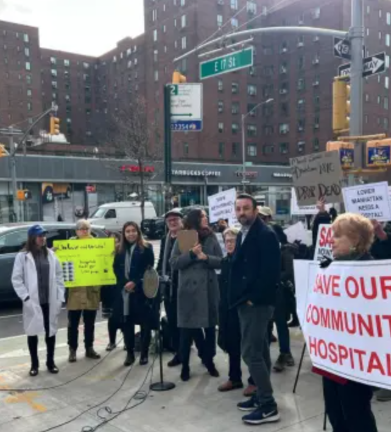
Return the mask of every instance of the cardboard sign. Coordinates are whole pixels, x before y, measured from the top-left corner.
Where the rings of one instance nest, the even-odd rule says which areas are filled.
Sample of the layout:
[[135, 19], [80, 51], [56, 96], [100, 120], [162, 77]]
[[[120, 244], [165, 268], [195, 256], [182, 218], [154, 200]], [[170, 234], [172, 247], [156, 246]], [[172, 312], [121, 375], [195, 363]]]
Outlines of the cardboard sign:
[[382, 261], [357, 262], [345, 261], [334, 262], [326, 269], [321, 269], [316, 262], [296, 260], [294, 265], [298, 315], [313, 365], [330, 373], [371, 386], [391, 389], [391, 351], [389, 342], [391, 338], [391, 317], [390, 313], [391, 299], [391, 289], [390, 260]]
[[237, 222], [235, 211], [236, 189], [230, 189], [225, 191], [224, 191], [208, 197], [209, 209], [209, 217], [211, 223], [217, 222], [219, 219], [223, 219], [228, 220], [229, 225], [231, 226]]
[[179, 250], [183, 253], [190, 251], [199, 241], [198, 235], [197, 231], [193, 230], [180, 230], [177, 237], [178, 242]]
[[318, 231], [317, 240], [315, 247], [314, 260], [321, 261], [326, 258], [333, 259], [331, 242], [333, 233], [330, 224], [321, 224]]
[[56, 255], [62, 266], [65, 285], [67, 288], [84, 287], [92, 287], [116, 284], [116, 278], [113, 269], [113, 265], [115, 250], [115, 245], [113, 237], [108, 239], [69, 240], [65, 241], [54, 241], [54, 246]]
[[343, 174], [340, 162], [339, 154], [336, 150], [331, 152], [321, 152], [290, 159], [291, 170], [298, 203], [301, 206], [314, 205], [322, 198], [329, 203], [342, 202], [341, 182], [343, 178]]
[[[294, 188], [292, 188], [291, 197], [291, 215], [316, 215], [319, 211], [316, 205], [303, 206], [299, 206], [297, 199], [296, 193]], [[332, 204], [326, 204], [325, 207], [328, 212], [331, 207], [332, 207]]]
[[356, 213], [360, 214], [370, 219], [374, 219], [381, 222], [391, 220], [391, 202], [389, 196], [388, 182], [380, 182], [371, 184], [355, 186], [346, 188], [343, 189], [343, 194], [345, 206], [347, 212]]

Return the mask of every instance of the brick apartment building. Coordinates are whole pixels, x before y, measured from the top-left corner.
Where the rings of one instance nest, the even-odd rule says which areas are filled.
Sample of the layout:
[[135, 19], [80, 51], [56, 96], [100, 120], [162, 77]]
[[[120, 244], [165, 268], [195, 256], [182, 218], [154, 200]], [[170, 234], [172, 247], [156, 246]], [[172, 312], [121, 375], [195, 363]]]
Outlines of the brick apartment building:
[[[170, 81], [175, 66], [187, 76], [189, 82], [199, 82], [199, 62], [211, 57], [199, 58], [197, 53], [174, 65], [173, 58], [195, 47], [214, 34], [220, 35], [230, 30], [274, 26], [307, 26], [348, 30], [350, 23], [350, 0], [144, 0], [145, 18], [145, 33], [137, 38], [126, 38], [118, 43], [116, 48], [97, 58], [39, 48], [38, 29], [0, 21], [0, 49], [3, 59], [0, 63], [0, 127], [32, 118], [55, 101], [59, 104], [62, 130], [74, 145], [97, 145], [96, 128], [121, 102], [138, 94], [146, 98], [150, 115], [163, 128], [163, 86]], [[173, 157], [177, 160], [241, 163], [241, 134], [240, 115], [249, 111], [257, 104], [271, 98], [274, 102], [263, 106], [246, 119], [246, 150], [248, 160], [257, 163], [286, 164], [289, 157], [321, 150], [332, 136], [331, 123], [332, 98], [331, 91], [332, 80], [341, 61], [333, 56], [332, 41], [330, 37], [294, 34], [260, 36], [256, 34], [253, 43], [256, 54], [254, 67], [204, 80], [204, 129], [202, 133], [173, 133]], [[364, 13], [366, 55], [387, 51], [387, 73], [366, 79], [364, 87], [364, 133], [390, 132], [389, 96], [389, 65], [391, 29], [391, 2], [384, 0], [374, 1], [366, 0]]]

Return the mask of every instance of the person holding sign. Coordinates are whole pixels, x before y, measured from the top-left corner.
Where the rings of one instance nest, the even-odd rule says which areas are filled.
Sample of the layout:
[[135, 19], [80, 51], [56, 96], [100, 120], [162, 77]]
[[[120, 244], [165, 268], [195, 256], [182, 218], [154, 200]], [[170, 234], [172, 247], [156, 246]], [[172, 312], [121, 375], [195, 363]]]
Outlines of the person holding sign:
[[179, 241], [175, 243], [171, 258], [171, 269], [179, 271], [178, 302], [178, 326], [181, 330], [180, 351], [180, 357], [182, 364], [181, 379], [187, 382], [190, 378], [190, 352], [193, 338], [197, 338], [202, 328], [205, 332], [204, 348], [202, 350], [202, 359], [211, 376], [216, 377], [220, 376], [213, 361], [216, 351], [216, 326], [218, 322], [219, 292], [218, 280], [215, 270], [220, 268], [222, 256], [221, 248], [215, 235], [208, 226], [208, 219], [205, 211], [198, 209], [193, 209], [188, 214], [184, 224], [185, 230], [193, 230], [197, 232], [199, 241], [191, 250], [180, 250]]
[[16, 256], [12, 276], [12, 283], [16, 293], [23, 303], [23, 315], [24, 329], [28, 337], [28, 344], [31, 360], [30, 376], [34, 377], [38, 375], [39, 371], [38, 344], [38, 335], [42, 333], [46, 334], [47, 358], [46, 365], [50, 373], [55, 374], [59, 372], [54, 360], [56, 337], [58, 326], [58, 319], [64, 299], [65, 290], [61, 266], [55, 254], [46, 246], [46, 231], [39, 225], [35, 225], [28, 229], [28, 237], [25, 249]]
[[[327, 414], [334, 432], [377, 432], [376, 422], [371, 409], [372, 388], [366, 385], [337, 376], [317, 368], [313, 368], [314, 372], [323, 376], [323, 388]], [[332, 243], [333, 256], [335, 261], [367, 261], [373, 259], [369, 252], [374, 239], [374, 230], [370, 220], [358, 214], [346, 213], [337, 218], [332, 225], [333, 234]], [[331, 263], [327, 261], [320, 265], [324, 267]]]
[[140, 325], [141, 329], [141, 346], [140, 365], [146, 365], [148, 361], [149, 348], [151, 339], [151, 329], [155, 326], [154, 323], [158, 321], [157, 310], [155, 306], [156, 302], [146, 297], [143, 290], [143, 279], [145, 271], [154, 266], [154, 253], [151, 245], [144, 240], [139, 226], [134, 222], [127, 222], [124, 226], [122, 231], [121, 244], [119, 252], [115, 258], [113, 267], [117, 280], [117, 289], [122, 291], [123, 301], [123, 306], [125, 345], [127, 350], [127, 355], [123, 366], [131, 366], [135, 361], [134, 348], [135, 350], [135, 325]]
[[[79, 326], [81, 316], [83, 315], [84, 327], [84, 340], [86, 357], [92, 359], [100, 359], [100, 355], [93, 348], [95, 328], [95, 323], [98, 310], [100, 306], [100, 287], [78, 287], [74, 288], [68, 288], [67, 308], [68, 310], [68, 334], [69, 356], [69, 362], [73, 363], [77, 361], [76, 353], [78, 348]], [[73, 237], [69, 240], [76, 240], [80, 241], [93, 239], [91, 232], [91, 225], [87, 220], [81, 219], [76, 224], [76, 237]]]

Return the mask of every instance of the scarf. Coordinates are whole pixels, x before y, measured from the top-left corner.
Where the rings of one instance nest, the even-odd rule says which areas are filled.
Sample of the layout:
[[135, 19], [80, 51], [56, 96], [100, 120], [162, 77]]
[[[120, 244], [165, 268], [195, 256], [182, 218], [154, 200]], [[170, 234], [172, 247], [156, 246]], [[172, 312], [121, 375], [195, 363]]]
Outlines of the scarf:
[[[125, 258], [124, 275], [126, 281], [129, 281], [129, 276], [133, 254], [136, 244], [137, 243], [135, 243], [128, 248], [126, 248]], [[129, 304], [130, 294], [132, 294], [124, 289], [123, 289], [124, 311], [124, 317], [129, 316]]]

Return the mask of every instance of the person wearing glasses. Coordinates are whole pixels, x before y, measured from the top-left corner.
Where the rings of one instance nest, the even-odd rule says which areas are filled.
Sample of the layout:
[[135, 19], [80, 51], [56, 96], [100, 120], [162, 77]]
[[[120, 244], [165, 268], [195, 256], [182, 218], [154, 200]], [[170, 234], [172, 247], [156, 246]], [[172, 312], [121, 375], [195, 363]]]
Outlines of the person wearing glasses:
[[58, 326], [58, 319], [64, 299], [65, 290], [61, 265], [54, 253], [46, 246], [46, 231], [39, 225], [35, 225], [29, 228], [26, 246], [16, 257], [12, 275], [12, 284], [16, 293], [23, 303], [23, 319], [24, 329], [27, 335], [28, 344], [31, 360], [30, 376], [34, 377], [38, 375], [39, 371], [38, 344], [38, 335], [45, 334], [47, 350], [47, 358], [46, 365], [49, 372], [56, 375], [59, 371], [54, 360], [56, 337]]
[[[78, 287], [68, 289], [67, 303], [68, 317], [68, 334], [69, 356], [69, 362], [73, 363], [77, 361], [76, 355], [78, 347], [79, 325], [81, 316], [83, 315], [84, 327], [84, 340], [86, 357], [90, 359], [100, 359], [100, 355], [93, 349], [96, 316], [100, 305], [100, 287]], [[93, 239], [91, 232], [91, 225], [87, 220], [81, 219], [76, 224], [76, 237], [73, 237], [69, 240], [76, 240], [80, 241]]]

